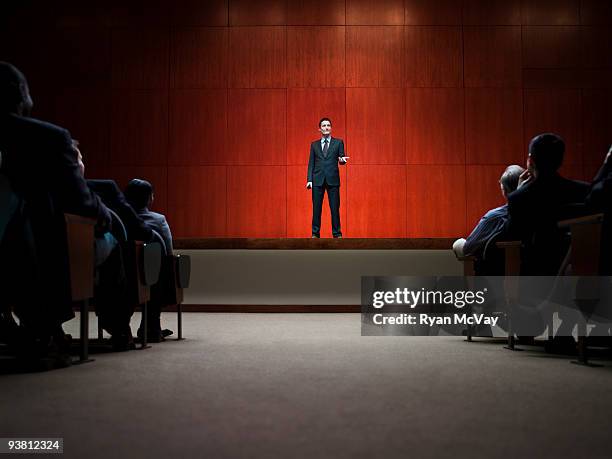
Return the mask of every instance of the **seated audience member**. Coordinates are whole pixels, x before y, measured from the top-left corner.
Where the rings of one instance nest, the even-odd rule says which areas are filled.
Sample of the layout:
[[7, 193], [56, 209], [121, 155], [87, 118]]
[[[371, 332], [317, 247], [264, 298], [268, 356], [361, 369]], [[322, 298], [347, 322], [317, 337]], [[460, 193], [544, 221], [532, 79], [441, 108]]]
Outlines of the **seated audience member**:
[[[154, 230], [159, 233], [165, 243], [167, 255], [172, 255], [173, 251], [172, 246], [172, 236], [170, 228], [164, 215], [151, 211], [150, 208], [154, 200], [154, 190], [152, 185], [147, 181], [139, 179], [132, 179], [125, 189], [126, 198], [142, 219]], [[172, 275], [167, 271], [171, 268], [166, 262], [162, 267], [162, 272], [160, 276], [160, 282], [152, 287], [151, 294], [151, 300], [148, 306], [148, 337], [153, 342], [157, 342], [172, 334], [172, 331], [167, 329], [161, 329], [160, 316], [161, 318], [161, 308], [166, 305], [164, 299], [164, 276]], [[140, 337], [143, 332], [142, 323], [138, 333]]]
[[[21, 355], [29, 368], [47, 369], [70, 364], [67, 343], [61, 324], [74, 317], [68, 286], [69, 271], [65, 240], [64, 212], [96, 219], [96, 234], [103, 234], [111, 226], [111, 216], [99, 198], [90, 191], [79, 171], [70, 135], [66, 129], [29, 117], [33, 105], [26, 79], [22, 73], [9, 63], [0, 62], [0, 150], [2, 154], [2, 174], [8, 179], [13, 191], [24, 201], [20, 215], [27, 219], [28, 234], [24, 223], [19, 230], [5, 234], [0, 244], [10, 248], [28, 238], [35, 253], [32, 262], [22, 267], [27, 271], [18, 273], [12, 259], [3, 258], [0, 268], [0, 302], [7, 301], [9, 291], [19, 289], [19, 295], [12, 299], [14, 310], [20, 321], [20, 338], [25, 344], [19, 347]], [[7, 279], [15, 279], [17, 283], [7, 283]], [[16, 254], [19, 260], [23, 254]]]
[[164, 215], [151, 211], [150, 208], [154, 201], [154, 190], [152, 185], [147, 181], [139, 179], [134, 179], [130, 181], [125, 189], [125, 195], [129, 203], [134, 209], [140, 218], [151, 228], [160, 234], [164, 241], [166, 248], [166, 254], [172, 255], [172, 236], [170, 228]]
[[[152, 238], [152, 232], [149, 226], [136, 212], [127, 199], [114, 180], [89, 179], [85, 180], [88, 186], [102, 201], [106, 206], [117, 214], [125, 226], [127, 234], [129, 240], [135, 240], [149, 242]], [[77, 161], [79, 165], [80, 171], [84, 177], [85, 167], [82, 154], [80, 150], [78, 141], [73, 141], [73, 148], [77, 155]]]
[[602, 242], [600, 272], [604, 275], [612, 275], [612, 145], [605, 158], [602, 166], [593, 181], [590, 192], [587, 198], [587, 204], [592, 212], [604, 212], [604, 220], [602, 230]]
[[[111, 336], [111, 341], [115, 350], [128, 350], [134, 347], [133, 339], [129, 323], [134, 311], [135, 305], [128, 296], [128, 282], [124, 264], [124, 247], [117, 245], [110, 253], [107, 260], [98, 267], [94, 301], [101, 325]], [[129, 241], [138, 240], [148, 242], [152, 239], [152, 231], [134, 211], [117, 185], [113, 180], [87, 180], [87, 184], [109, 209], [115, 212], [124, 224]], [[78, 142], [74, 141], [73, 146], [81, 174], [85, 175], [85, 166]]]
[[[455, 241], [453, 245], [453, 249], [458, 256], [467, 256], [472, 255], [478, 258], [482, 258], [488, 243], [493, 238], [502, 234], [506, 226], [508, 217], [508, 203], [488, 211], [481, 219], [466, 240], [462, 238]], [[516, 165], [511, 165], [506, 168], [499, 181], [502, 195], [506, 201], [509, 194], [517, 189], [519, 178], [524, 171], [523, 167]]]
[[524, 246], [522, 254], [521, 275], [556, 275], [567, 251], [568, 242], [556, 225], [559, 220], [573, 216], [570, 212], [573, 204], [584, 204], [590, 187], [587, 183], [563, 178], [558, 172], [563, 162], [565, 147], [563, 139], [556, 134], [546, 133], [534, 137], [530, 142], [527, 163], [527, 169], [521, 176], [517, 190], [508, 195], [508, 234], [510, 238], [521, 240]]

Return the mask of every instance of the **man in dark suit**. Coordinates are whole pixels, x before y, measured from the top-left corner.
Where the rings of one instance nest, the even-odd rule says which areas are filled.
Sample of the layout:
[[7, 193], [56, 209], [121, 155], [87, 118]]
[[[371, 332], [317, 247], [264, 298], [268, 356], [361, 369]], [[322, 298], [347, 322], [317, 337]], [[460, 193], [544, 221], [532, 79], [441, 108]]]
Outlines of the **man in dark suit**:
[[338, 164], [345, 165], [349, 157], [344, 154], [344, 144], [342, 140], [331, 137], [332, 124], [330, 118], [322, 118], [319, 123], [319, 130], [322, 135], [321, 139], [311, 143], [307, 179], [307, 189], [312, 189], [313, 215], [312, 220], [312, 238], [320, 238], [321, 212], [325, 191], [327, 191], [331, 214], [333, 238], [342, 238], [340, 222], [340, 180]]
[[145, 180], [139, 179], [132, 179], [125, 188], [125, 195], [128, 202], [145, 224], [160, 234], [164, 242], [167, 255], [172, 255], [173, 251], [171, 230], [164, 215], [150, 210], [154, 200], [154, 189], [151, 183]]
[[[28, 337], [40, 345], [41, 354], [57, 340], [60, 344], [63, 339], [62, 323], [74, 317], [70, 300], [68, 277], [68, 261], [66, 255], [64, 213], [70, 213], [92, 218], [97, 221], [96, 233], [101, 234], [110, 227], [111, 219], [108, 211], [97, 196], [90, 191], [79, 171], [70, 135], [66, 129], [29, 117], [33, 105], [26, 79], [22, 73], [10, 64], [0, 61], [0, 150], [2, 154], [2, 172], [9, 181], [13, 190], [24, 201], [23, 213], [27, 218], [33, 246], [36, 250], [36, 268], [28, 279], [29, 287], [21, 292], [15, 310]], [[3, 259], [1, 275], [14, 266]], [[12, 233], [13, 237], [24, 236], [24, 229]], [[5, 238], [1, 244], [11, 246], [14, 242]], [[17, 274], [16, 278], [25, 281], [27, 274], [21, 276]], [[2, 289], [0, 301], [5, 298], [6, 290]]]
[[508, 196], [508, 233], [510, 237], [521, 240], [524, 245], [521, 270], [522, 275], [557, 275], [558, 270], [567, 251], [568, 241], [564, 239], [562, 232], [557, 227], [557, 222], [563, 218], [572, 217], [572, 205], [584, 203], [590, 187], [588, 183], [566, 179], [559, 175], [558, 170], [562, 166], [565, 150], [564, 140], [556, 134], [547, 133], [536, 136], [530, 141], [527, 169], [521, 176], [518, 189]]
[[[114, 244], [106, 260], [98, 266], [94, 302], [101, 325], [111, 336], [111, 341], [114, 349], [121, 351], [134, 348], [133, 339], [130, 327], [130, 320], [134, 312], [134, 305], [128, 295], [128, 277], [124, 264], [124, 251], [128, 247], [123, 247], [119, 244]], [[114, 180], [90, 180], [86, 181], [89, 187], [102, 201], [108, 208], [115, 212], [125, 227], [127, 239], [131, 241], [139, 241], [150, 242], [153, 237], [152, 231], [138, 215], [128, 202], [126, 198]], [[85, 175], [85, 168], [78, 141], [73, 141], [73, 146], [81, 174]]]
[[[166, 250], [166, 255], [172, 255], [173, 251], [171, 230], [164, 215], [150, 210], [154, 200], [154, 188], [150, 182], [140, 179], [132, 179], [125, 189], [126, 199], [148, 226], [157, 232], [163, 240]], [[167, 284], [169, 277], [173, 275], [172, 266], [169, 262], [168, 258], [164, 258], [159, 282], [151, 287], [151, 300], [149, 304], [147, 321], [149, 341], [154, 342], [162, 341], [173, 333], [170, 329], [161, 329], [161, 309], [168, 305]], [[137, 334], [142, 337], [144, 330], [144, 324], [142, 322]]]

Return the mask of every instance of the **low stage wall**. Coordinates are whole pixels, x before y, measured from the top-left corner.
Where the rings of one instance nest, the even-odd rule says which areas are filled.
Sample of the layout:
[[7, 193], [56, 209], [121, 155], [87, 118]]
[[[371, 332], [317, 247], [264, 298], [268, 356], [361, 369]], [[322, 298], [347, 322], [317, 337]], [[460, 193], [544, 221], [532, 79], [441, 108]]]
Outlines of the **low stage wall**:
[[185, 293], [185, 311], [226, 311], [285, 312], [324, 311], [337, 312], [358, 311], [360, 303], [361, 276], [444, 275], [462, 275], [462, 264], [458, 262], [450, 249], [452, 239], [344, 239], [340, 240], [326, 239], [211, 239], [207, 240], [176, 240], [176, 252], [190, 255], [192, 259], [191, 287]]

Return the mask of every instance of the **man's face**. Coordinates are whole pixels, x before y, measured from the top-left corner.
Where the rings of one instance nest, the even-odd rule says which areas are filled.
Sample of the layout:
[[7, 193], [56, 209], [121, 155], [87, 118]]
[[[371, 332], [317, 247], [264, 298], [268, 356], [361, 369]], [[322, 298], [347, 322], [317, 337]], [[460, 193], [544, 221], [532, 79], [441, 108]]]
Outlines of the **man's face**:
[[78, 147], [74, 146], [73, 147], [77, 155], [77, 161], [80, 173], [84, 177], [85, 166], [84, 165], [82, 155]]
[[26, 83], [25, 92], [25, 99], [23, 109], [23, 115], [26, 116], [30, 116], [33, 108], [33, 103], [29, 90], [29, 88]]
[[507, 199], [507, 194], [505, 189], [500, 179], [499, 183], [502, 196], [505, 198], [503, 199]]
[[332, 128], [331, 126], [331, 122], [330, 122], [326, 120], [322, 122], [321, 122], [319, 130], [323, 136], [329, 136], [331, 133]]

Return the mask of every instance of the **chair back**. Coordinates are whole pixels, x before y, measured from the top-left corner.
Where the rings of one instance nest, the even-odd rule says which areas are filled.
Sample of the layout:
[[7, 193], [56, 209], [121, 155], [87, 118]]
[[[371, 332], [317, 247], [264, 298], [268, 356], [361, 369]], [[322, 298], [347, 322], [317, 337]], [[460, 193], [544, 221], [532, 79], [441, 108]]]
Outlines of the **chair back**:
[[602, 227], [604, 220], [604, 214], [601, 213], [559, 222], [559, 228], [568, 228], [571, 236], [571, 241], [570, 256], [569, 260], [572, 266], [572, 274], [580, 276], [586, 276], [597, 275], [599, 270], [601, 253]]
[[94, 254], [94, 234], [95, 220], [74, 215], [69, 214], [65, 214], [66, 232], [70, 277], [70, 286], [71, 298], [73, 302], [86, 300], [93, 297], [94, 287], [94, 271], [95, 267]]
[[125, 244], [128, 240], [127, 231], [125, 226], [121, 219], [116, 212], [109, 208], [108, 209], [111, 216], [112, 221], [111, 228], [111, 233], [120, 244]]
[[160, 274], [162, 261], [162, 246], [157, 242], [143, 244], [139, 260], [142, 267], [141, 276], [140, 280], [142, 284], [149, 287], [158, 282]]
[[177, 286], [180, 288], [188, 288], [190, 283], [191, 267], [191, 257], [187, 255], [176, 255], [175, 259]]

